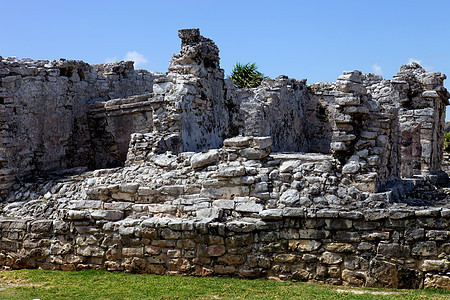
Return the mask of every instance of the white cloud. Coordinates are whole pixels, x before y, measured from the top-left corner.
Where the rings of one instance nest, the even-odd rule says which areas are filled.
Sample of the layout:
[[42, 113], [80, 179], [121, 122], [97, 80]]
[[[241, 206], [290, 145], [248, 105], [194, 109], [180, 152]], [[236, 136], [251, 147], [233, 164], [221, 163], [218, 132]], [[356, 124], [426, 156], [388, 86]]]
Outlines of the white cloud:
[[106, 58], [104, 62], [105, 63], [114, 63], [118, 61], [117, 57], [109, 57], [111, 58]]
[[434, 70], [434, 66], [430, 65], [428, 65], [424, 64], [422, 60], [417, 59], [413, 58], [409, 58], [408, 60], [408, 64], [410, 64], [414, 62], [417, 63], [423, 67], [426, 71], [430, 72]]
[[375, 64], [372, 65], [371, 68], [372, 66], [372, 71], [377, 75], [384, 75], [384, 73], [382, 67], [375, 63]]
[[420, 66], [422, 63], [422, 61], [418, 59], [414, 58], [413, 59], [412, 57], [408, 59], [408, 64], [410, 64], [414, 62], [419, 64]]
[[134, 61], [134, 66], [136, 67], [140, 65], [146, 65], [144, 64], [148, 63], [148, 59], [145, 58], [144, 55], [141, 54], [136, 51], [131, 51], [127, 52], [124, 58], [125, 61]]

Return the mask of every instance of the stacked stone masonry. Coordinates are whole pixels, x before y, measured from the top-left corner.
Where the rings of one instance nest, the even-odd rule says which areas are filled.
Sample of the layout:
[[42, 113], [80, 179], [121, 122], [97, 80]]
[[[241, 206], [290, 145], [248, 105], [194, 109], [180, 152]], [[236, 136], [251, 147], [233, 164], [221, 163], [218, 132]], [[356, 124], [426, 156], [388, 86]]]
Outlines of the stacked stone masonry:
[[173, 56], [166, 74], [135, 70], [131, 62], [91, 66], [79, 61], [34, 61], [26, 59], [0, 58], [0, 175], [2, 201], [0, 208], [0, 265], [9, 268], [36, 268], [74, 270], [92, 268], [142, 273], [275, 278], [363, 286], [382, 286], [408, 288], [435, 287], [450, 288], [450, 205], [445, 186], [449, 177], [441, 170], [445, 113], [449, 94], [443, 86], [444, 74], [424, 71], [418, 64], [403, 66], [391, 81], [357, 71], [344, 72], [336, 82], [307, 85], [306, 81], [280, 76], [275, 79], [265, 79], [258, 88], [238, 90], [219, 67], [218, 47], [211, 40], [201, 36], [198, 29], [179, 30], [182, 52]]

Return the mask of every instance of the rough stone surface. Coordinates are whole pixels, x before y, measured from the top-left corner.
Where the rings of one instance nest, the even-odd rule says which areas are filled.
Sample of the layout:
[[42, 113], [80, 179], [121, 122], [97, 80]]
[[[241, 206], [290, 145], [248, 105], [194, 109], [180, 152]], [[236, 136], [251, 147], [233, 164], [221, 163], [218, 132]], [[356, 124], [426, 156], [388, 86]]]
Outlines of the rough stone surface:
[[450, 245], [448, 188], [439, 186], [449, 178], [441, 169], [445, 110], [449, 96], [442, 83], [446, 76], [436, 72], [425, 72], [418, 64], [404, 65], [391, 81], [357, 71], [346, 71], [333, 83], [308, 84], [285, 76], [264, 80], [258, 88], [238, 90], [219, 67], [218, 48], [213, 41], [201, 36], [198, 29], [180, 30], [181, 52], [173, 56], [166, 75], [133, 69], [131, 62], [91, 66], [79, 61], [40, 61], [0, 57], [0, 218], [0, 266], [12, 268], [37, 268], [71, 270], [90, 268], [160, 274], [204, 276], [219, 275], [317, 281], [338, 284], [404, 288], [437, 287], [449, 288]]

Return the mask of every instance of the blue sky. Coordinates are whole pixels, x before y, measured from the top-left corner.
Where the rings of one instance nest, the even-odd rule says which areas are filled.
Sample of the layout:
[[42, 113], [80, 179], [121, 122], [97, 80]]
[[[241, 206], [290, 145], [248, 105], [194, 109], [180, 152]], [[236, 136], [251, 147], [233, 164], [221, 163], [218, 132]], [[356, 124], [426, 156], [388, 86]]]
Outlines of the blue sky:
[[282, 74], [299, 79], [307, 78], [309, 83], [324, 81], [334, 81], [345, 70], [360, 70], [365, 73], [374, 72], [389, 78], [399, 70], [400, 66], [413, 60], [420, 62], [428, 71], [438, 71], [450, 75], [450, 0], [418, 1], [414, 0], [340, 1], [243, 1], [228, 0], [224, 1], [191, 0], [187, 1], [146, 1], [60, 0], [46, 1], [0, 0], [0, 56], [16, 56], [21, 58], [46, 59], [57, 59], [61, 58], [81, 60], [91, 63], [121, 60], [127, 57], [138, 61], [137, 68], [165, 72], [172, 54], [180, 51], [180, 42], [176, 30], [183, 28], [200, 28], [201, 34], [214, 40], [220, 49], [221, 65], [228, 75], [236, 62], [256, 62], [262, 72], [271, 78]]

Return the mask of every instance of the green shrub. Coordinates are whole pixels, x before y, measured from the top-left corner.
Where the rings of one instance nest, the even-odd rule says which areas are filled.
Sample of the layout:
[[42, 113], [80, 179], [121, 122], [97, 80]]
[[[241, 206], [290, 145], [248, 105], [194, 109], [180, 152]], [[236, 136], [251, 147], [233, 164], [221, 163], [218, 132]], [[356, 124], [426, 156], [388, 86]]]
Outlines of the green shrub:
[[235, 85], [239, 88], [253, 88], [259, 86], [264, 78], [268, 78], [266, 76], [257, 70], [257, 66], [253, 63], [242, 64], [238, 62], [233, 68], [232, 73], [230, 77]]
[[449, 133], [445, 133], [444, 136], [444, 151], [448, 153], [450, 153], [450, 131]]

